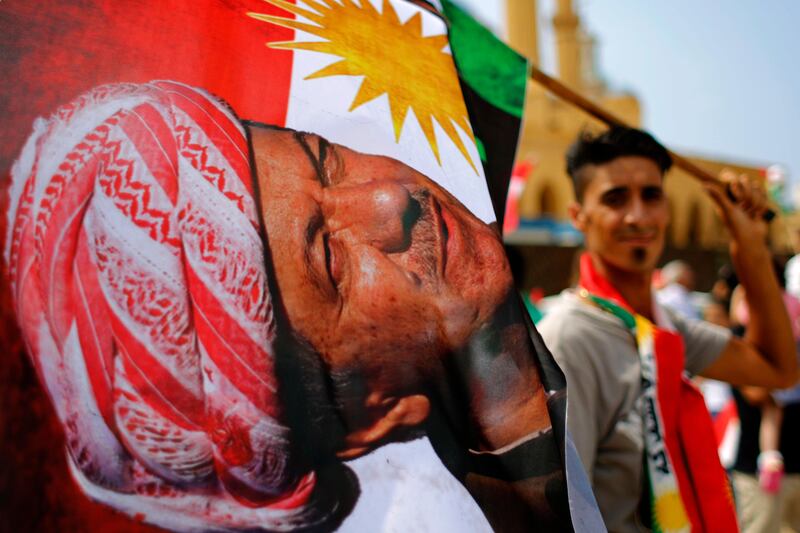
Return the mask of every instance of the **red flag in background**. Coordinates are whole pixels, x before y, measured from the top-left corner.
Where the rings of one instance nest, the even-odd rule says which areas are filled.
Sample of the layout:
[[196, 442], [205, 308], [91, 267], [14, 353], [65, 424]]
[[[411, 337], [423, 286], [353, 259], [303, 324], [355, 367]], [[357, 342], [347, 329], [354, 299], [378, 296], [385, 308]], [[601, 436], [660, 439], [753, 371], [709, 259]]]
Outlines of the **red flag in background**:
[[518, 204], [528, 178], [534, 167], [532, 162], [525, 160], [515, 165], [510, 181], [505, 212], [505, 217], [503, 223], [503, 234], [506, 235], [514, 231], [518, 228], [520, 221]]

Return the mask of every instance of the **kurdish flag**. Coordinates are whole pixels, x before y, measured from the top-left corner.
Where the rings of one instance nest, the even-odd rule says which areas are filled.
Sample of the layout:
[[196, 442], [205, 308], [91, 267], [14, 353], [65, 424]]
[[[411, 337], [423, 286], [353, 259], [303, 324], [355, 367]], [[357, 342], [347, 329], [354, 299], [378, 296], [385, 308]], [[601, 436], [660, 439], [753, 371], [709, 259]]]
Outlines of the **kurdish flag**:
[[[405, 0], [203, 0], [86, 0], [76, 4], [6, 0], [0, 3], [0, 66], [4, 73], [0, 158], [4, 276], [28, 354], [53, 408], [44, 408], [38, 389], [7, 379], [3, 390], [15, 399], [1, 416], [21, 423], [14, 439], [3, 439], [13, 472], [37, 471], [41, 477], [16, 475], [13, 508], [0, 509], [17, 530], [86, 527], [118, 531], [308, 531], [441, 531], [592, 530], [599, 519], [582, 472], [564, 434], [565, 384], [562, 374], [522, 313], [497, 229], [512, 164], [524, 97], [524, 63], [454, 5]], [[36, 421], [19, 414], [40, 410], [52, 414], [53, 439], [37, 439]]]
[[450, 44], [458, 71], [464, 97], [484, 168], [491, 198], [501, 228], [503, 225], [504, 213], [523, 116], [528, 76], [528, 61], [508, 46], [451, 0], [442, 0], [442, 9], [450, 27]]
[[98, 0], [77, 5], [4, 1], [3, 62], [7, 98], [0, 102], [0, 110], [9, 122], [0, 135], [0, 169], [7, 170], [36, 117], [96, 86], [121, 81], [138, 83], [163, 78], [203, 88], [227, 101], [240, 117], [263, 123], [316, 131], [330, 140], [400, 158], [457, 194], [469, 209], [486, 222], [496, 218], [488, 201], [479, 145], [473, 134], [451, 56], [446, 50], [448, 43], [447, 28], [442, 18], [410, 2], [301, 2], [250, 0], [172, 2], [163, 6], [140, 1], [107, 2]]

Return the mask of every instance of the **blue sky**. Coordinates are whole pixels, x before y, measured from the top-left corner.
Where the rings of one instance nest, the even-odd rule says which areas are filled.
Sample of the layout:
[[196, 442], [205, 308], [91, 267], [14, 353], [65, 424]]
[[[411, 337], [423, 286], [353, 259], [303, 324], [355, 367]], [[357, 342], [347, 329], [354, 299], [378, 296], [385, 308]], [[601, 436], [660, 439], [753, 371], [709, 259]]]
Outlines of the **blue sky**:
[[[611, 88], [633, 92], [642, 102], [644, 126], [670, 147], [687, 154], [726, 158], [734, 161], [762, 166], [778, 163], [786, 167], [793, 182], [800, 183], [800, 145], [797, 132], [800, 127], [800, 31], [800, 2], [789, 0], [693, 0], [672, 0], [665, 2], [634, 0], [573, 0], [585, 27], [597, 38], [600, 72]], [[501, 37], [505, 34], [504, 0], [460, 0]], [[555, 0], [539, 0], [541, 66], [548, 72], [554, 72], [555, 58], [549, 26]]]

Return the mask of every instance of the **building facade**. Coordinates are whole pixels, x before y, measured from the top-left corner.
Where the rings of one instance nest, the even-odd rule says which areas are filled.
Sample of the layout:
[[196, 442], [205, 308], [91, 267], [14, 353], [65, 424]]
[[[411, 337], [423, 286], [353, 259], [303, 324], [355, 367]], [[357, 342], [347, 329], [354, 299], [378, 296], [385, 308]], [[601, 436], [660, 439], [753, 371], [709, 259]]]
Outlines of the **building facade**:
[[[601, 129], [603, 125], [576, 107], [548, 93], [534, 82], [530, 80], [517, 161], [527, 160], [534, 165], [518, 204], [521, 218], [567, 220], [567, 207], [575, 199], [565, 170], [564, 152], [580, 131]], [[556, 0], [556, 8], [552, 20], [557, 58], [557, 77], [568, 86], [592, 100], [625, 122], [637, 127], [641, 126], [640, 104], [635, 95], [610, 91], [602, 79], [595, 56], [595, 41], [582, 27], [571, 0]], [[727, 249], [728, 235], [711, 202], [699, 181], [676, 167], [668, 173], [665, 184], [670, 204], [671, 222], [668, 238], [670, 248], [721, 251]], [[507, 0], [506, 6], [508, 43], [535, 64], [539, 64], [537, 7], [535, 0]], [[771, 242], [776, 253], [787, 254], [792, 252], [792, 236], [800, 227], [800, 216], [788, 214], [773, 221], [770, 231]], [[764, 166], [749, 166], [730, 161], [690, 157], [692, 161], [716, 175], [724, 168], [764, 178]], [[516, 244], [526, 244], [524, 235], [508, 239]]]

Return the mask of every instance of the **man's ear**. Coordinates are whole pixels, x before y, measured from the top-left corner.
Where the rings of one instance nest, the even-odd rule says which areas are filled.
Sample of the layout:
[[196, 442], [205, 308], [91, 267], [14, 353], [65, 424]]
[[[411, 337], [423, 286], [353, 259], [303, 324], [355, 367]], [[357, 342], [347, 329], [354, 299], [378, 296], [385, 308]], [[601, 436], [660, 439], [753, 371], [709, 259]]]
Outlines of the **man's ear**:
[[408, 396], [387, 399], [384, 403], [387, 408], [383, 415], [378, 417], [368, 426], [352, 432], [346, 436], [343, 449], [337, 452], [337, 457], [344, 460], [354, 458], [364, 454], [378, 446], [397, 430], [420, 425], [428, 416], [430, 412], [430, 402], [426, 395], [414, 394]]
[[570, 219], [575, 227], [580, 231], [584, 231], [585, 227], [586, 215], [582, 208], [581, 204], [577, 202], [572, 202], [568, 207], [568, 212]]

